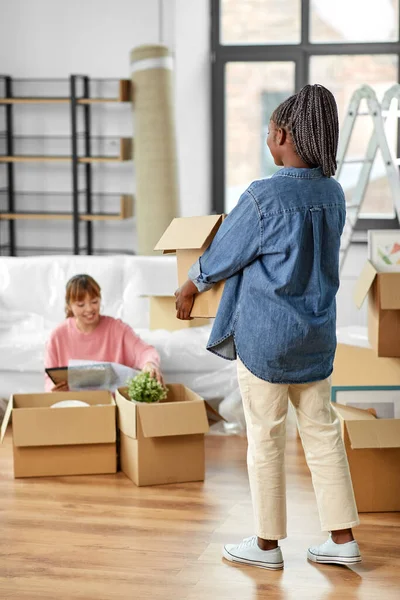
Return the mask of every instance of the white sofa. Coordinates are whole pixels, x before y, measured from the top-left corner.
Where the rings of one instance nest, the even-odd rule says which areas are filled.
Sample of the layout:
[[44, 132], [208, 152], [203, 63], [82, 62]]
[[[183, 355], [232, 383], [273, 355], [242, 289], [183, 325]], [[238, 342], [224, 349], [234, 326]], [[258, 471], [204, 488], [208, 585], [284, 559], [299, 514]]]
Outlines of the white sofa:
[[222, 360], [204, 349], [211, 327], [190, 328], [174, 332], [149, 330], [149, 295], [172, 295], [177, 286], [176, 266], [175, 257], [85, 256], [48, 256], [44, 257], [11, 258], [7, 257], [0, 258], [0, 397], [6, 398], [12, 393], [35, 392], [44, 390], [44, 353], [45, 343], [52, 329], [63, 320], [65, 284], [70, 277], [78, 273], [88, 273], [98, 281], [102, 289], [102, 313], [125, 320], [147, 342], [153, 344], [161, 355], [162, 366], [167, 382], [182, 382], [207, 399], [222, 399], [237, 389], [235, 363]]

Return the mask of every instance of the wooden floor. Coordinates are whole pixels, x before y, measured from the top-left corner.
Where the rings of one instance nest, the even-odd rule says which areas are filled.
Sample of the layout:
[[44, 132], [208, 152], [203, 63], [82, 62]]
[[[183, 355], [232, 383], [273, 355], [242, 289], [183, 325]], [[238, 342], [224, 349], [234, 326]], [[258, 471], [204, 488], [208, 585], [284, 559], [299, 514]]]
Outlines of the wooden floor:
[[305, 558], [308, 544], [323, 541], [326, 536], [320, 533], [314, 496], [299, 441], [292, 430], [288, 442], [287, 462], [288, 482], [289, 537], [282, 542], [286, 569], [279, 573], [255, 568], [234, 566], [221, 560], [221, 545], [225, 542], [233, 542], [253, 533], [245, 460], [245, 439], [238, 437], [207, 436], [207, 475], [205, 483], [136, 488], [124, 475], [16, 480], [12, 478], [12, 457], [10, 432], [0, 452], [0, 600], [143, 600], [147, 599], [180, 600], [400, 600], [400, 514], [364, 515], [357, 534], [365, 562], [353, 568], [312, 565]]

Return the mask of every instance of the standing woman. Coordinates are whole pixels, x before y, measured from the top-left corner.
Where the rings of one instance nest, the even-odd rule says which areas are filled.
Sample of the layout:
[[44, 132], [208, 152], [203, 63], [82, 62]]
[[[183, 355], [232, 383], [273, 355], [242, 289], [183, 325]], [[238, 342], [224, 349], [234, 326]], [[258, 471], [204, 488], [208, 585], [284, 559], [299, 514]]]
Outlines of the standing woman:
[[338, 138], [338, 119], [336, 102], [330, 91], [319, 85], [308, 85], [276, 108], [270, 122], [267, 143], [276, 164], [283, 167], [270, 178], [253, 182], [243, 194], [236, 206], [222, 224], [209, 248], [189, 272], [190, 279], [176, 292], [177, 314], [182, 319], [189, 318], [195, 295], [209, 289], [217, 282], [226, 279], [224, 292], [208, 345], [209, 350], [229, 360], [237, 359], [238, 376], [247, 426], [248, 448], [248, 468], [257, 534], [238, 543], [224, 545], [223, 556], [230, 561], [277, 570], [283, 567], [283, 557], [277, 541], [286, 537], [286, 498], [284, 461], [288, 399], [294, 406], [307, 462], [312, 475], [322, 530], [331, 532], [328, 540], [320, 546], [308, 548], [308, 559], [320, 563], [353, 564], [362, 559], [351, 529], [359, 522], [338, 416], [331, 406], [331, 376], [336, 346], [336, 295], [339, 285], [339, 257], [340, 239], [345, 221], [345, 200], [342, 188], [334, 179]]
[[[76, 359], [118, 363], [136, 369], [147, 371], [161, 383], [160, 358], [155, 348], [144, 343], [134, 332], [131, 327], [119, 319], [106, 316], [100, 314], [101, 291], [98, 283], [91, 276], [84, 274], [80, 274], [71, 278], [66, 285], [65, 307], [66, 319], [51, 334], [46, 347], [45, 360], [45, 367], [50, 368], [66, 366], [70, 359]], [[68, 391], [68, 385], [66, 381], [60, 383], [55, 386], [46, 373], [45, 391]]]

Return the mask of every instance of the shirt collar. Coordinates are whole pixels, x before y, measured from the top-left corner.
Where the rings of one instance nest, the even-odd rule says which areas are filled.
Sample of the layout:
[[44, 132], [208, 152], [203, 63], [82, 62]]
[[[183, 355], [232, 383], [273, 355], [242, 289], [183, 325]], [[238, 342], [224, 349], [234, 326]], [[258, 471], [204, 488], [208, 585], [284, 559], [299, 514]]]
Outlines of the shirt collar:
[[283, 167], [274, 173], [273, 177], [280, 176], [309, 179], [314, 179], [323, 177], [322, 171], [321, 167], [313, 168], [303, 168], [287, 167]]

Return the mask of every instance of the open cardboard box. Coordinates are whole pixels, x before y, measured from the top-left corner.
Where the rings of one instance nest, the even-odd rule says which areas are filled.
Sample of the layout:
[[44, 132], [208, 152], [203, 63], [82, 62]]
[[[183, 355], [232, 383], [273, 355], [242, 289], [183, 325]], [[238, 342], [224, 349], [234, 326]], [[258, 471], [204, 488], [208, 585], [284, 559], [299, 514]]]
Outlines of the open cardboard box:
[[198, 327], [204, 326], [209, 324], [209, 319], [203, 319], [195, 318], [188, 320], [181, 320], [176, 317], [175, 297], [167, 296], [154, 296], [149, 298], [150, 302], [150, 329], [152, 330], [163, 329], [169, 331], [174, 331], [182, 329]]
[[400, 511], [400, 419], [377, 419], [369, 411], [334, 403], [333, 405], [340, 418], [343, 438], [349, 463], [357, 506], [359, 512], [375, 512]]
[[[112, 473], [116, 473], [116, 408], [112, 393], [105, 391], [93, 391], [77, 392], [67, 392], [32, 394], [18, 394], [11, 396], [1, 428], [1, 440], [2, 442], [12, 414], [14, 477], [30, 477]], [[50, 408], [55, 402], [72, 399], [87, 402], [91, 407]]]
[[354, 294], [354, 300], [357, 307], [360, 309], [368, 295], [368, 336], [371, 344], [379, 357], [400, 357], [400, 273], [394, 273], [388, 272], [380, 273], [371, 262], [367, 261], [357, 282]]
[[[224, 215], [210, 215], [198, 217], [177, 218], [173, 220], [155, 247], [155, 251], [161, 251], [165, 254], [176, 253], [177, 257], [178, 279], [179, 287], [187, 281], [189, 269], [205, 251], [211, 243], [224, 219]], [[210, 290], [196, 296], [190, 316], [198, 318], [215, 318], [224, 288], [224, 282], [219, 282]]]
[[119, 388], [116, 392], [116, 401], [118, 408], [118, 422], [120, 433], [120, 453], [121, 469], [136, 485], [140, 486], [205, 480], [205, 466], [204, 435], [209, 428], [204, 400], [192, 391], [180, 384], [169, 384], [167, 400], [156, 404], [134, 403], [130, 401], [126, 388]]

